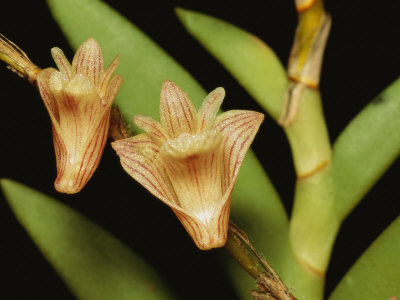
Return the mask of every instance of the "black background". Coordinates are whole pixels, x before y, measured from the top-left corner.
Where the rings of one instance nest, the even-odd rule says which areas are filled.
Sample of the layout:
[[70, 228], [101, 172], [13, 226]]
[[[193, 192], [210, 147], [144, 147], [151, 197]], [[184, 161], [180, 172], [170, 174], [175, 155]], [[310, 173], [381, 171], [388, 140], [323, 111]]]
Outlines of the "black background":
[[[25, 81], [8, 71], [2, 63], [0, 70], [1, 105], [0, 116], [0, 176], [11, 178], [48, 194], [75, 208], [111, 232], [144, 257], [157, 269], [182, 299], [235, 299], [232, 289], [225, 279], [218, 260], [221, 250], [202, 252], [197, 249], [169, 209], [146, 192], [123, 171], [116, 156], [108, 144], [98, 170], [83, 191], [73, 196], [58, 194], [53, 187], [56, 172], [49, 117], [36, 90]], [[372, 1], [327, 1], [326, 6], [333, 19], [333, 25], [325, 56], [321, 85], [321, 90], [330, 136], [333, 142], [355, 114], [399, 75], [400, 64], [399, 23], [397, 0]], [[178, 6], [210, 14], [235, 24], [255, 34], [270, 45], [286, 65], [297, 20], [292, 0], [246, 1], [237, 6], [228, 2], [186, 1], [163, 1], [161, 7], [158, 1], [147, 0], [137, 4], [126, 1], [106, 1], [137, 25], [179, 62], [209, 91], [218, 86], [224, 86], [229, 95], [223, 105], [224, 109], [239, 108], [261, 110], [237, 83], [182, 27], [173, 12], [173, 7]], [[14, 217], [4, 199], [0, 195], [0, 273], [3, 278], [0, 282], [0, 297], [9, 294], [5, 299], [73, 299], [72, 295], [40, 253]], [[398, 160], [342, 225], [327, 276], [326, 294], [330, 292], [359, 255], [399, 213], [399, 196], [400, 166]], [[14, 1], [1, 4], [0, 31], [26, 51], [33, 62], [42, 67], [54, 66], [49, 51], [52, 46], [59, 46], [70, 59], [74, 54], [52, 18], [44, 1]], [[281, 129], [267, 116], [253, 146], [289, 211], [292, 204], [295, 177], [288, 145]]]

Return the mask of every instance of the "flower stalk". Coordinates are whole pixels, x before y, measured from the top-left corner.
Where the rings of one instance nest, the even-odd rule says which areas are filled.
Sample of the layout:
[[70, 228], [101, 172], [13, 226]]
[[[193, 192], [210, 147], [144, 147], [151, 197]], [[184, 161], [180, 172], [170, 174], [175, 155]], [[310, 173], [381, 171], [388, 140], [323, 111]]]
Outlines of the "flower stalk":
[[230, 254], [232, 258], [236, 260], [244, 270], [248, 272], [256, 281], [258, 290], [251, 290], [250, 292], [254, 299], [259, 300], [267, 299], [276, 300], [295, 300], [296, 298], [291, 294], [289, 290], [273, 269], [262, 256], [258, 253], [245, 232], [237, 225], [234, 222], [230, 221], [227, 242], [224, 248]]
[[32, 84], [36, 81], [36, 76], [41, 70], [39, 67], [32, 63], [24, 51], [15, 44], [0, 33], [0, 60], [2, 60], [8, 64], [8, 68], [19, 75], [21, 77], [26, 79]]

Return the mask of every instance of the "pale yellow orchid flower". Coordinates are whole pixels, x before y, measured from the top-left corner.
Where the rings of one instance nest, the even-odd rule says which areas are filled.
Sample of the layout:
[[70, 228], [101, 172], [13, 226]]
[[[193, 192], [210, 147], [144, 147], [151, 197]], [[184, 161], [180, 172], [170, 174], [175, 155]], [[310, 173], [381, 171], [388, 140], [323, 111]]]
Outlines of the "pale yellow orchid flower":
[[48, 68], [41, 71], [36, 78], [37, 85], [52, 122], [53, 136], [57, 166], [57, 177], [55, 181], [55, 187], [59, 192], [70, 193], [77, 193], [83, 188], [91, 177], [98, 165], [108, 136], [110, 113], [112, 103], [123, 80], [120, 75], [112, 75], [118, 65], [119, 57], [114, 59], [107, 70], [104, 70], [103, 55], [100, 47], [96, 40], [90, 38], [80, 46], [74, 57], [71, 65], [60, 48], [53, 48], [51, 52], [59, 70]]
[[122, 166], [131, 176], [172, 209], [199, 248], [204, 250], [223, 246], [226, 242], [229, 219], [231, 193], [237, 178], [240, 167], [247, 151], [264, 117], [261, 113], [251, 111], [237, 110], [229, 111], [216, 116], [225, 95], [224, 88], [217, 88], [207, 96], [198, 112], [188, 97], [177, 85], [170, 81], [165, 81], [162, 87], [160, 105], [160, 123], [149, 117], [141, 115], [136, 116], [134, 120], [137, 126], [146, 132], [130, 138], [115, 141], [111, 144], [120, 158]]

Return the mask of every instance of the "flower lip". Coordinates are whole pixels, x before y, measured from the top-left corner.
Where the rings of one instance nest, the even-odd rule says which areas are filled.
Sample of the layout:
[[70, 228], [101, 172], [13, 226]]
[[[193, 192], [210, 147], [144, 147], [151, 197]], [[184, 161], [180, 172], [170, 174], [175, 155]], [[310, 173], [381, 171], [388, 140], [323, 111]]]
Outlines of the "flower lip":
[[220, 146], [222, 140], [222, 136], [218, 131], [214, 130], [209, 130], [202, 133], [193, 135], [186, 133], [182, 133], [178, 138], [172, 139], [167, 141], [162, 148], [161, 153], [165, 157], [177, 159], [183, 159], [190, 156], [204, 154], [213, 151]]

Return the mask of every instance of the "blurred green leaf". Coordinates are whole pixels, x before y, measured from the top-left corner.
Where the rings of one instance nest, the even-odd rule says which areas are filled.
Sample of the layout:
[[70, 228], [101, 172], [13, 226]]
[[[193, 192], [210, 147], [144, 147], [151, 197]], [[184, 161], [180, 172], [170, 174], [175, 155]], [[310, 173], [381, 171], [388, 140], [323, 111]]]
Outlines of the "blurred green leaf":
[[[159, 97], [162, 81], [166, 79], [173, 80], [186, 91], [198, 107], [206, 94], [191, 76], [142, 32], [110, 7], [98, 0], [48, 0], [51, 11], [67, 38], [75, 48], [88, 37], [92, 36], [99, 41], [105, 55], [105, 59], [109, 61], [117, 54], [121, 55], [120, 66], [117, 71], [125, 80], [117, 97], [117, 103], [123, 114], [124, 119], [132, 125], [131, 121], [133, 114], [141, 113], [150, 115], [158, 119], [159, 103]], [[283, 242], [287, 234], [288, 226], [286, 213], [275, 190], [255, 156], [249, 152], [242, 166], [237, 184], [233, 192], [231, 213], [237, 222], [243, 226], [251, 237], [263, 243], [265, 255], [275, 261], [282, 257], [282, 247], [286, 247]], [[238, 277], [243, 279], [248, 276], [243, 270]], [[130, 127], [136, 131], [136, 127]]]
[[388, 87], [361, 111], [350, 123], [339, 136], [334, 145], [333, 154], [333, 175], [336, 186], [337, 199], [336, 206], [337, 214], [339, 218], [344, 219], [368, 191], [396, 159], [400, 153], [400, 77]]
[[224, 65], [224, 66], [264, 108], [275, 120], [279, 119], [283, 106], [288, 85], [288, 79], [284, 68], [271, 48], [270, 48], [256, 36], [228, 23], [213, 17], [193, 11], [177, 8], [176, 13], [186, 29], [219, 61]]
[[329, 298], [329, 300], [347, 300], [359, 299], [388, 300], [395, 295], [399, 300], [400, 294], [400, 216], [372, 243], [372, 244], [358, 260], [350, 270], [343, 278]]
[[1, 179], [0, 184], [7, 200], [18, 220], [27, 231], [40, 250], [61, 276], [78, 299], [96, 300], [133, 299], [173, 299], [171, 294], [164, 285], [159, 277], [144, 261], [118, 240], [103, 229], [72, 209], [57, 201], [30, 188], [8, 179]]

